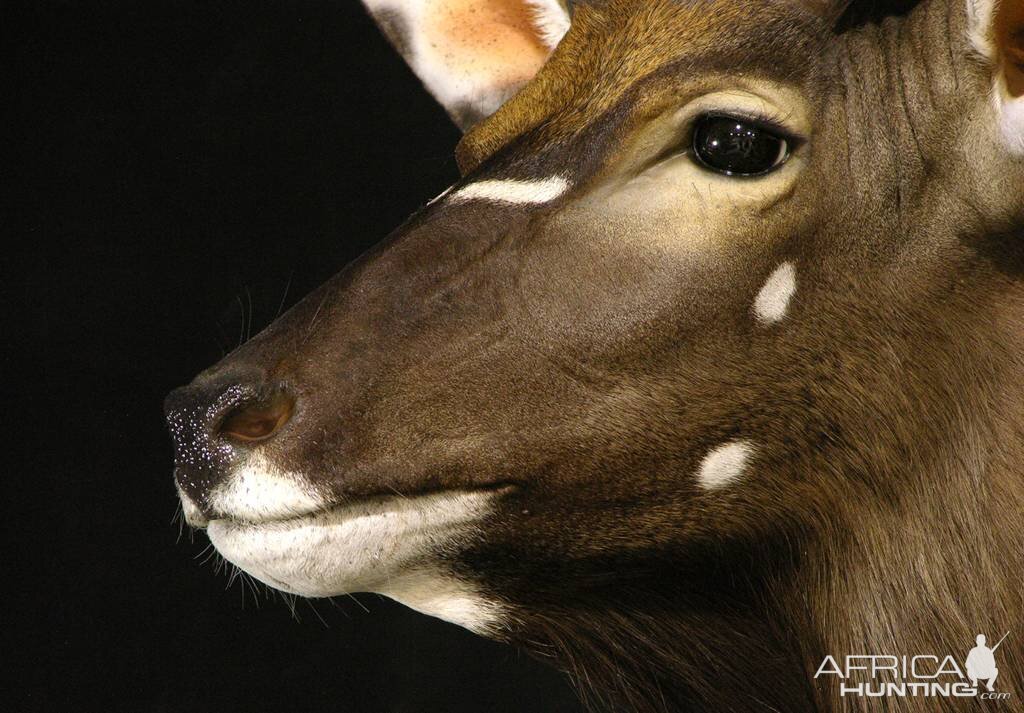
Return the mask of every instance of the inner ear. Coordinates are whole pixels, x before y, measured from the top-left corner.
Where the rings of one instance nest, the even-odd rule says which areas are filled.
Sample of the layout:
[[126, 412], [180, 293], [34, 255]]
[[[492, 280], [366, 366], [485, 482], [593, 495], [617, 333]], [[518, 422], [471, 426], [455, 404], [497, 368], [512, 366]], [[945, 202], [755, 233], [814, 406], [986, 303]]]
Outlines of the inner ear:
[[491, 114], [537, 73], [569, 27], [568, 13], [563, 0], [362, 0], [379, 26], [421, 80], [464, 131]]
[[464, 106], [447, 107], [451, 110], [469, 111], [474, 114], [489, 115], [520, 86], [530, 80], [547, 59], [551, 48], [546, 45], [537, 23], [535, 6], [522, 0], [435, 0], [439, 9], [426, 15], [423, 31], [431, 48], [443, 48], [445, 71], [452, 74], [456, 84], [461, 78], [468, 85], [476, 88], [477, 92], [460, 98]]
[[1004, 0], [997, 5], [994, 21], [994, 35], [996, 47], [1000, 58], [1000, 69], [1003, 75], [1007, 92], [1012, 98], [1024, 97], [1024, 0]]

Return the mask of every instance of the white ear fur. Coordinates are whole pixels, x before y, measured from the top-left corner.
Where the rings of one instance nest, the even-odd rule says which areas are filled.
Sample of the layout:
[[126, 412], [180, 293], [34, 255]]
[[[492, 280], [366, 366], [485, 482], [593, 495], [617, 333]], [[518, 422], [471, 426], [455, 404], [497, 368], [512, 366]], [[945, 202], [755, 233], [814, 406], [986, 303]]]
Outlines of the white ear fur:
[[561, 0], [526, 0], [526, 3], [533, 9], [533, 18], [542, 40], [547, 47], [553, 50], [568, 31], [570, 24], [569, 18], [566, 8]]
[[992, 0], [966, 0], [967, 10], [969, 40], [975, 51], [991, 63], [995, 63], [998, 60], [994, 35], [994, 11], [996, 3]]
[[[1000, 6], [1000, 2], [1010, 4], [1024, 2], [1024, 0], [966, 0], [969, 40], [972, 48], [996, 71], [993, 78], [992, 99], [997, 118], [999, 140], [1012, 155], [1024, 157], [1024, 94], [1011, 94], [1007, 72], [1016, 71], [1010, 66], [1011, 60], [1003, 56], [1006, 48], [1001, 48], [997, 30], [997, 13], [1010, 11], [1011, 7]], [[1013, 7], [1019, 18], [1021, 13], [1020, 7]]]
[[562, 0], [362, 0], [372, 16], [426, 87], [445, 108], [460, 127], [466, 129], [492, 113], [537, 72], [569, 27], [569, 17]]
[[1024, 96], [1011, 97], [1006, 89], [1005, 82], [1000, 78], [993, 93], [993, 100], [999, 119], [999, 133], [1004, 146], [1014, 155], [1024, 158]]

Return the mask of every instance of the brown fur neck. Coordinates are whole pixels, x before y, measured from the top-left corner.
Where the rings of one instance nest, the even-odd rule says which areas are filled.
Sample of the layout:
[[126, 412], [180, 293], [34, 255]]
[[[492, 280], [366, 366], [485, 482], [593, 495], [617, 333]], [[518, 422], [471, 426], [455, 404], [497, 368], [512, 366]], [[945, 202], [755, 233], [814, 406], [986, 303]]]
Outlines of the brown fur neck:
[[[793, 481], [829, 479], [830, 487], [811, 493], [796, 514], [772, 513], [763, 529], [731, 542], [695, 542], [687, 551], [658, 552], [617, 562], [557, 563], [530, 583], [530, 614], [524, 614], [522, 644], [566, 670], [595, 709], [642, 711], [884, 711], [954, 711], [961, 700], [937, 698], [841, 698], [834, 678], [813, 678], [825, 655], [954, 656], [961, 665], [979, 632], [994, 640], [1024, 620], [1020, 573], [1024, 571], [1024, 488], [1024, 404], [1020, 386], [1024, 381], [1024, 295], [1017, 272], [1021, 236], [990, 237], [962, 268], [963, 287], [950, 286], [922, 301], [922, 312], [940, 308], [949, 314], [943, 333], [926, 338], [910, 328], [903, 343], [868, 344], [879, 379], [894, 386], [884, 394], [866, 393], [831, 437], [790, 463]], [[1011, 693], [1004, 710], [1021, 710], [1024, 693], [1024, 634], [1011, 634], [999, 651], [999, 691]], [[875, 398], [903, 403], [896, 412], [881, 413]], [[590, 583], [568, 593], [566, 582]], [[982, 322], [957, 316], [989, 314]], [[923, 315], [901, 315], [909, 324]]]

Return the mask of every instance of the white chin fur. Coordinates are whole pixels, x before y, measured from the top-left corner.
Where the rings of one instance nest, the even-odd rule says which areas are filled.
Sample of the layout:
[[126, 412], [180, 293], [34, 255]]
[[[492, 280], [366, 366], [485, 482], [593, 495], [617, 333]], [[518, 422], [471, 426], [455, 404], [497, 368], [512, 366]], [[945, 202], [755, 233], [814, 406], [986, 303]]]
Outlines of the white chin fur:
[[371, 499], [292, 519], [254, 524], [227, 519], [212, 520], [207, 527], [208, 537], [219, 552], [229, 561], [266, 584], [284, 591], [310, 597], [325, 597], [357, 592], [379, 592], [429, 615], [436, 616], [483, 634], [499, 627], [498, 606], [486, 601], [468, 584], [449, 574], [438, 561], [438, 554], [452, 549], [473, 536], [476, 525], [491, 509], [495, 493], [454, 491], [414, 497], [388, 497]]
[[496, 634], [502, 627], [503, 614], [500, 605], [485, 598], [473, 587], [460, 579], [428, 569], [411, 570], [391, 579], [379, 593], [420, 612], [466, 628], [477, 634], [485, 636]]
[[286, 519], [321, 511], [327, 506], [328, 499], [308, 484], [308, 480], [300, 474], [280, 470], [260, 455], [253, 455], [239, 470], [213, 489], [208, 498], [210, 509], [215, 512], [225, 514], [233, 519], [255, 522]]

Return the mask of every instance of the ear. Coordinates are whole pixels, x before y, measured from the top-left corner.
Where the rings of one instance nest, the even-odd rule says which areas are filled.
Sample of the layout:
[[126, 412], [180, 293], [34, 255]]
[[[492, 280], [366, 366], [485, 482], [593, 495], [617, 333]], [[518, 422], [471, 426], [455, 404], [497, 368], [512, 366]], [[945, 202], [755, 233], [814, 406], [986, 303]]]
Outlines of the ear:
[[443, 105], [457, 125], [464, 130], [492, 113], [536, 74], [569, 27], [569, 16], [565, 0], [362, 0], [386, 36], [437, 100]]
[[1024, 0], [966, 0], [970, 40], [973, 49], [985, 59], [993, 74], [993, 99], [998, 119], [1000, 140], [1013, 155], [1024, 157]]

